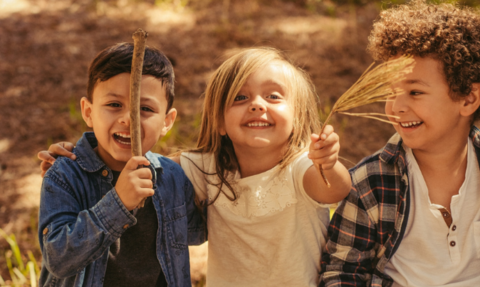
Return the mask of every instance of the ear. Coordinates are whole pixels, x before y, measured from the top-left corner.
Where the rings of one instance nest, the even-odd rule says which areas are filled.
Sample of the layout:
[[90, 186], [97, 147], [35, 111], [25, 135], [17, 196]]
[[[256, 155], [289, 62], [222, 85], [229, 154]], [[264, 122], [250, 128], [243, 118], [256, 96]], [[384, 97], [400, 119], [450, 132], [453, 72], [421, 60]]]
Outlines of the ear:
[[165, 119], [164, 126], [161, 133], [161, 137], [165, 136], [167, 132], [171, 129], [173, 125], [177, 115], [177, 111], [175, 108], [171, 108], [167, 114], [166, 113]]
[[224, 125], [223, 122], [219, 128], [219, 132], [221, 136], [225, 136], [227, 134], [225, 128], [224, 129]]
[[480, 83], [473, 83], [472, 86], [472, 90], [469, 95], [466, 96], [463, 100], [463, 104], [460, 111], [461, 115], [467, 117], [471, 116], [476, 112], [480, 105]]
[[81, 102], [81, 108], [82, 116], [88, 127], [93, 128], [93, 121], [91, 117], [92, 109], [92, 104], [86, 97], [82, 97]]

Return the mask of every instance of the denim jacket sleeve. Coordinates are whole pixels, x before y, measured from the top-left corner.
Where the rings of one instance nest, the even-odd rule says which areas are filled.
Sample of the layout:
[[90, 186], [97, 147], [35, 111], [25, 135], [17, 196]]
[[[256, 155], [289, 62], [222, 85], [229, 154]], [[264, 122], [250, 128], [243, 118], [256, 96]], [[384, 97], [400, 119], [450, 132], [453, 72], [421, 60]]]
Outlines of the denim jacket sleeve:
[[109, 247], [124, 232], [126, 227], [134, 225], [136, 221], [135, 217], [124, 207], [114, 188], [107, 193], [98, 203], [94, 199], [95, 192], [91, 188], [96, 185], [90, 180], [69, 173], [69, 169], [74, 169], [71, 165], [65, 164], [65, 160], [57, 160], [56, 164], [49, 171], [44, 178], [41, 191], [41, 199], [39, 215], [39, 239], [42, 251], [43, 261], [48, 270], [56, 277], [63, 278], [75, 275], [88, 265], [99, 258]]
[[188, 245], [199, 245], [207, 240], [207, 234], [206, 211], [206, 205], [202, 205], [195, 200], [195, 192], [193, 187], [189, 179], [185, 176], [185, 197], [187, 210], [188, 224]]

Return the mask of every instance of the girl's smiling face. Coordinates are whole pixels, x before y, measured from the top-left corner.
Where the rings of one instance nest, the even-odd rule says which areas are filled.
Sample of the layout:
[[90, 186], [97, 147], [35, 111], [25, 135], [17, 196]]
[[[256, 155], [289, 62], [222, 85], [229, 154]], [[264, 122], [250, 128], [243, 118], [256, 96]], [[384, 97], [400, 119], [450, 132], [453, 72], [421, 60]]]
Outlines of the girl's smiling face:
[[227, 108], [224, 115], [224, 126], [219, 130], [222, 135], [228, 135], [232, 142], [236, 153], [241, 152], [247, 152], [252, 150], [283, 153], [293, 129], [293, 124], [294, 110], [290, 100], [287, 85], [285, 74], [285, 64], [281, 61], [272, 61], [254, 72], [248, 77], [245, 83], [237, 94], [231, 107]]
[[450, 145], [450, 141], [458, 141], [457, 131], [463, 133], [469, 130], [469, 123], [470, 119], [461, 115], [461, 111], [464, 101], [454, 101], [449, 94], [450, 90], [447, 82], [442, 70], [442, 63], [430, 57], [421, 58], [415, 56], [415, 66], [412, 73], [407, 75], [405, 80], [394, 86], [401, 88], [404, 92], [386, 103], [385, 110], [387, 115], [391, 115], [398, 116], [398, 119], [390, 118], [391, 121], [399, 123], [394, 126], [396, 130], [401, 136], [405, 144], [414, 150], [433, 151], [444, 148]]

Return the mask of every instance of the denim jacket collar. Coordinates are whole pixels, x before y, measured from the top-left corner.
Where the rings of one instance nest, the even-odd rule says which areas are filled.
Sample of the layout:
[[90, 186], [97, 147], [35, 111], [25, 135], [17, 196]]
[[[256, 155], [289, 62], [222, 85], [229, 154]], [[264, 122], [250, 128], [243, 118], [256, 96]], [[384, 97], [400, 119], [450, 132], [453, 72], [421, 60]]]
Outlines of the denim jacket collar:
[[[98, 144], [97, 140], [93, 132], [85, 132], [83, 137], [77, 142], [77, 146], [75, 150], [75, 154], [77, 155], [77, 162], [81, 168], [88, 172], [96, 172], [100, 170], [106, 166], [105, 164], [99, 157], [94, 150], [94, 149]], [[145, 156], [150, 163], [153, 168], [156, 169], [162, 168], [159, 159], [152, 152], [148, 151]]]

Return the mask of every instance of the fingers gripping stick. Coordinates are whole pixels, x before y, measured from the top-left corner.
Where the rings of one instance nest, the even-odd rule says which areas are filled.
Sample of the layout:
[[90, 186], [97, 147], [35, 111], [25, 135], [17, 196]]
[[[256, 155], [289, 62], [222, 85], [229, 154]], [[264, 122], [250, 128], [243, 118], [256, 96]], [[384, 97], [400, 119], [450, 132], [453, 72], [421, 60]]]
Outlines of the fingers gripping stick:
[[[131, 147], [133, 156], [142, 156], [141, 135], [140, 112], [140, 98], [142, 74], [145, 50], [145, 44], [148, 33], [139, 28], [132, 36], [134, 42], [134, 46], [130, 82], [130, 119]], [[138, 207], [140, 208], [144, 206], [145, 199], [144, 198]]]

